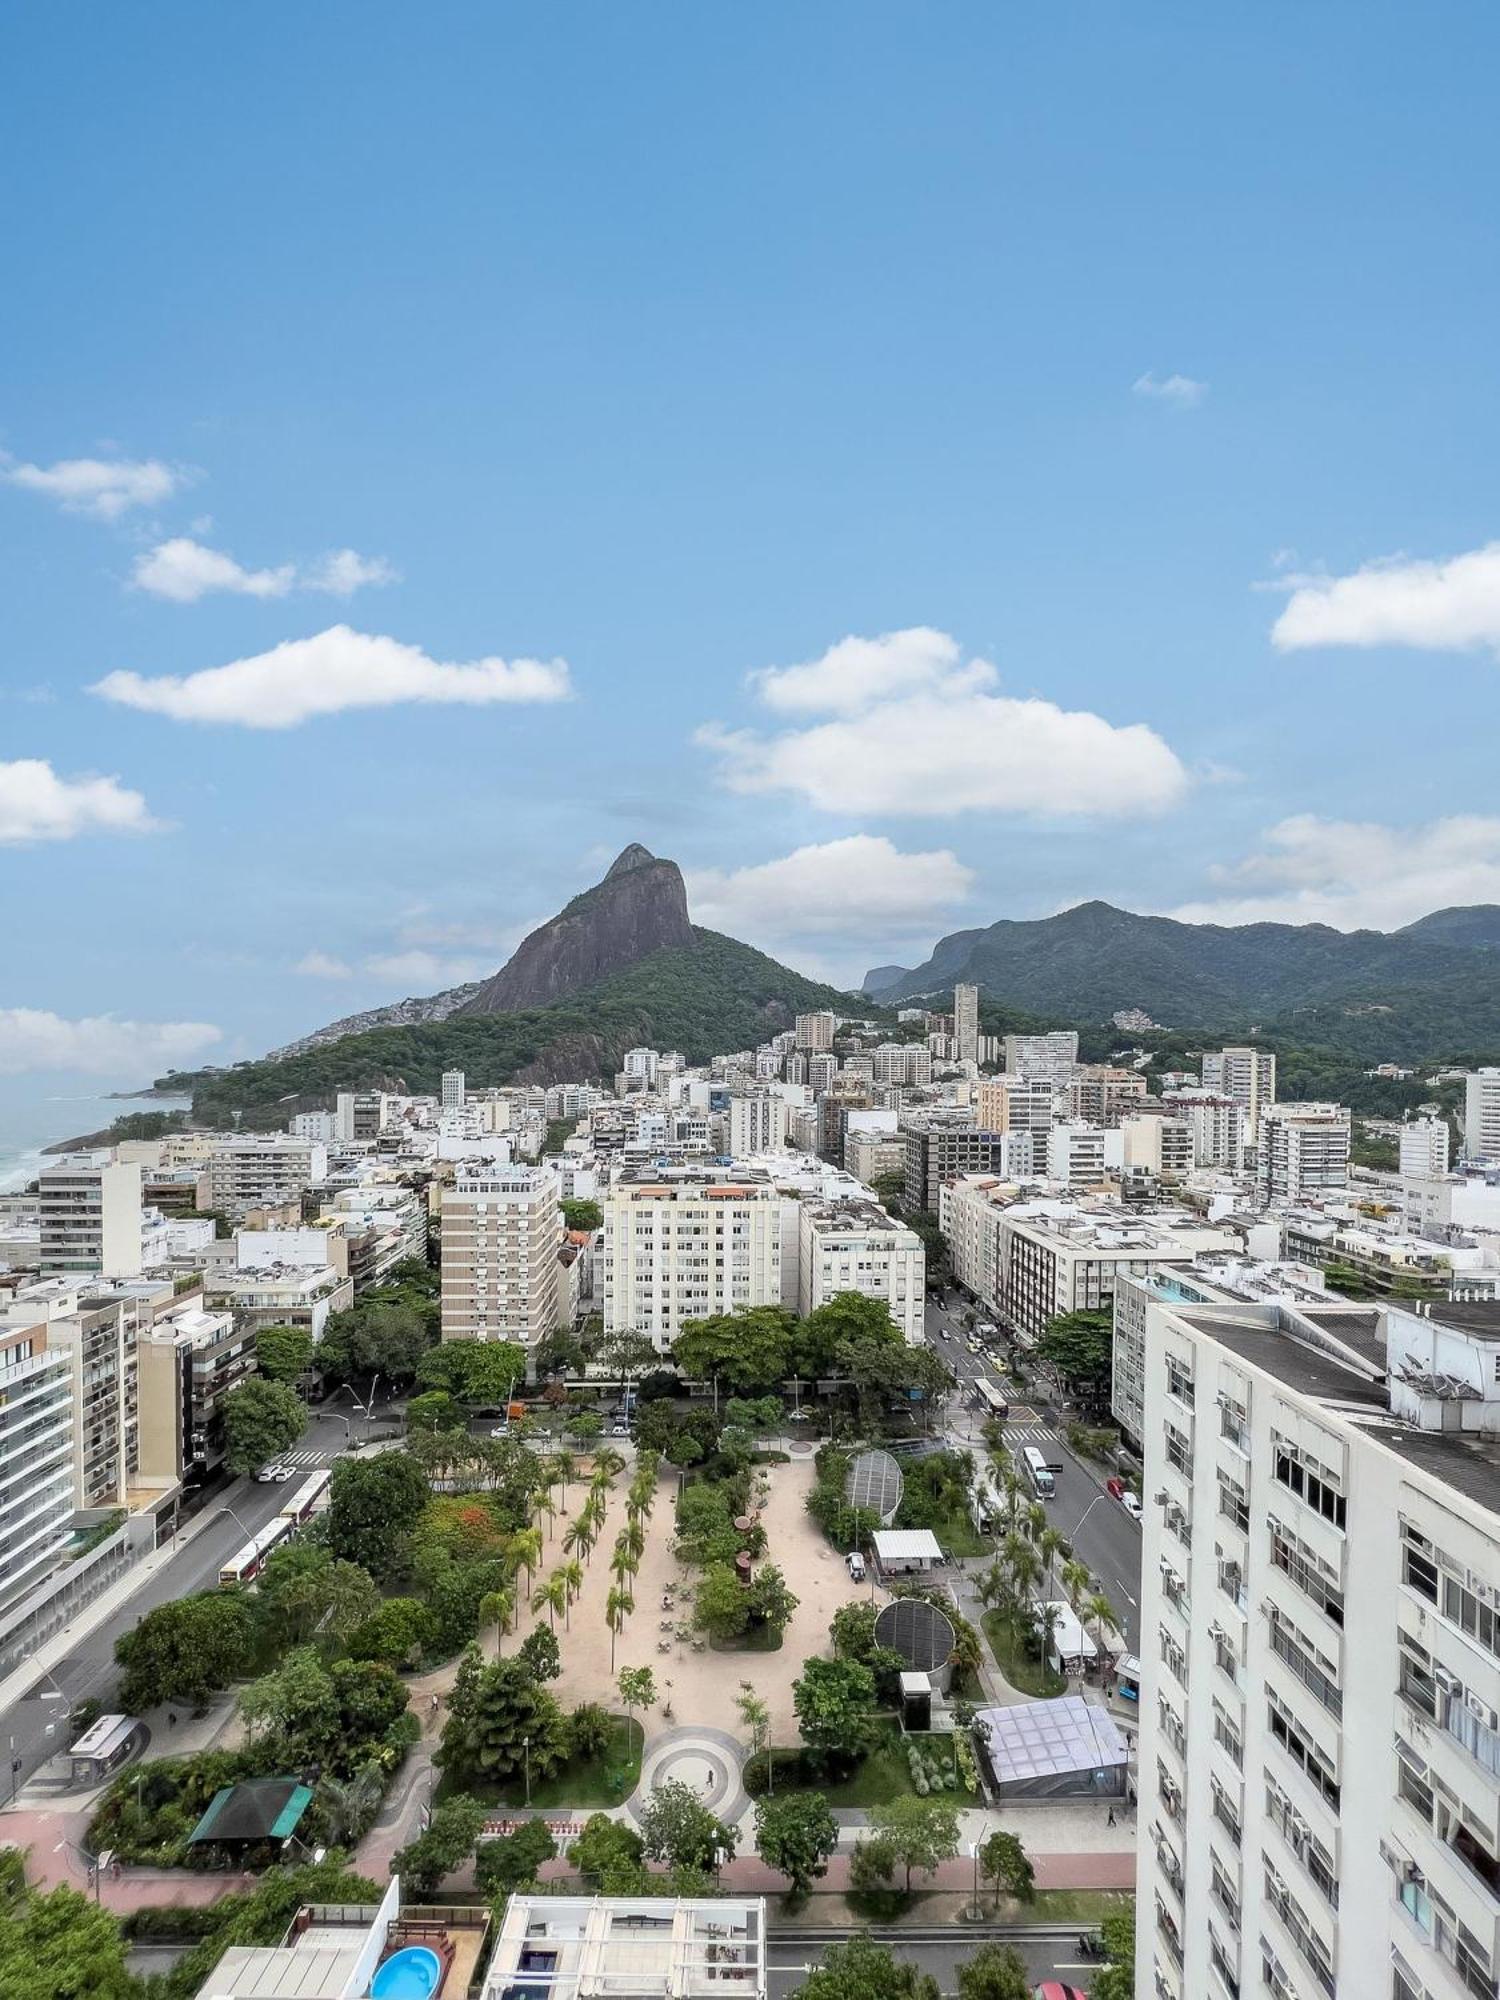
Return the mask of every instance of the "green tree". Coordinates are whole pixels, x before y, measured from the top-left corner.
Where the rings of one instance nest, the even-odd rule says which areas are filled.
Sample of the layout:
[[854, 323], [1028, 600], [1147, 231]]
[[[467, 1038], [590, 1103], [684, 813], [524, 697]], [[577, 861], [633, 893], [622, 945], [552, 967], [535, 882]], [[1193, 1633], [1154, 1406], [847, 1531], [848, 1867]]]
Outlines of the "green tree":
[[794, 1708], [804, 1743], [815, 1756], [842, 1764], [851, 1764], [867, 1753], [874, 1729], [875, 1685], [872, 1670], [857, 1661], [808, 1659], [793, 1686]]
[[857, 1661], [868, 1665], [876, 1649], [875, 1626], [878, 1614], [876, 1605], [864, 1599], [842, 1605], [831, 1620], [829, 1630], [835, 1657]]
[[539, 1683], [558, 1679], [562, 1671], [561, 1650], [554, 1631], [549, 1627], [536, 1626], [527, 1636], [518, 1649], [518, 1656]]
[[602, 1226], [603, 1212], [600, 1204], [592, 1200], [581, 1198], [565, 1199], [561, 1205], [565, 1227], [570, 1231], [595, 1232]]
[[596, 1762], [604, 1757], [613, 1740], [614, 1724], [607, 1710], [601, 1704], [589, 1702], [576, 1705], [566, 1719], [569, 1759], [576, 1762]]
[[356, 1629], [349, 1642], [355, 1658], [381, 1661], [400, 1669], [414, 1669], [433, 1645], [436, 1637], [436, 1621], [428, 1608], [416, 1598], [396, 1597], [385, 1600], [371, 1618]]
[[736, 1700], [736, 1707], [753, 1755], [768, 1747], [770, 1731], [770, 1711], [768, 1703], [756, 1693], [753, 1683], [742, 1680]]
[[871, 1810], [870, 1823], [877, 1839], [887, 1843], [897, 1863], [905, 1869], [905, 1889], [909, 1894], [913, 1869], [928, 1873], [957, 1854], [959, 1843], [959, 1819], [957, 1806], [945, 1799], [913, 1796], [901, 1796]]
[[138, 1714], [169, 1701], [196, 1707], [240, 1677], [249, 1664], [253, 1619], [248, 1601], [236, 1591], [212, 1591], [169, 1601], [146, 1613], [133, 1629], [116, 1639], [115, 1658], [123, 1670], [119, 1693], [124, 1709]]
[[294, 1384], [310, 1369], [315, 1346], [310, 1330], [288, 1325], [275, 1325], [260, 1329], [256, 1334], [255, 1349], [257, 1366], [262, 1375], [289, 1386]]
[[447, 1340], [423, 1353], [416, 1373], [424, 1389], [444, 1390], [461, 1402], [492, 1406], [502, 1405], [511, 1391], [526, 1380], [526, 1351], [519, 1344], [503, 1341]]
[[252, 1377], [231, 1390], [223, 1399], [222, 1407], [226, 1465], [233, 1474], [242, 1476], [279, 1457], [301, 1437], [307, 1426], [307, 1410], [299, 1397], [284, 1382]]
[[9, 1892], [0, 1908], [0, 1994], [20, 2000], [137, 2000], [143, 1990], [125, 1966], [125, 1941], [115, 1917], [67, 1885], [45, 1893], [27, 1889], [17, 1870], [18, 1879], [5, 1885]]
[[1035, 1893], [1034, 1869], [1019, 1838], [1014, 1834], [1001, 1829], [989, 1834], [981, 1846], [978, 1857], [981, 1875], [992, 1883], [997, 1894], [1005, 1894], [1027, 1902], [1031, 1901]]
[[737, 1836], [735, 1830], [723, 1824], [702, 1802], [689, 1786], [678, 1780], [668, 1780], [655, 1786], [638, 1821], [645, 1852], [650, 1859], [680, 1867], [712, 1872], [725, 1859], [733, 1857]]
[[1036, 1345], [1036, 1357], [1050, 1365], [1080, 1402], [1097, 1407], [1107, 1402], [1112, 1372], [1113, 1318], [1110, 1310], [1083, 1310], [1055, 1316], [1049, 1321]]
[[791, 1897], [798, 1901], [808, 1894], [814, 1881], [826, 1873], [828, 1860], [838, 1845], [838, 1826], [824, 1796], [816, 1792], [793, 1791], [777, 1797], [763, 1797], [756, 1804], [756, 1847], [763, 1861], [789, 1879]]
[[767, 1563], [756, 1570], [744, 1595], [750, 1624], [775, 1631], [779, 1635], [785, 1631], [800, 1601], [790, 1589], [779, 1566]]
[[239, 1713], [251, 1738], [269, 1737], [288, 1762], [322, 1760], [337, 1737], [338, 1709], [331, 1680], [313, 1648], [298, 1648], [287, 1655], [273, 1669], [248, 1685], [239, 1696]]
[[507, 1836], [480, 1841], [476, 1850], [475, 1887], [486, 1900], [497, 1902], [535, 1883], [541, 1866], [556, 1856], [558, 1849], [544, 1821], [539, 1818], [525, 1821]]
[[629, 1825], [604, 1813], [595, 1813], [588, 1818], [569, 1851], [570, 1860], [600, 1894], [629, 1894], [638, 1892], [638, 1886], [645, 1878], [643, 1840]]
[[693, 1624], [719, 1643], [727, 1643], [744, 1633], [749, 1622], [748, 1594], [734, 1569], [725, 1564], [715, 1563], [708, 1567], [698, 1585], [694, 1601]]
[[936, 1979], [907, 1962], [895, 1959], [889, 1950], [866, 1934], [857, 1934], [846, 1941], [825, 1947], [820, 1962], [798, 1990], [798, 2000], [941, 2000], [941, 1991]]
[[444, 1768], [457, 1782], [501, 1784], [521, 1773], [528, 1755], [532, 1777], [550, 1776], [566, 1760], [567, 1742], [563, 1715], [552, 1693], [538, 1683], [524, 1661], [512, 1657], [481, 1668], [470, 1692], [461, 1696], [456, 1686], [443, 1736], [440, 1758]]
[[432, 1896], [444, 1878], [460, 1869], [473, 1855], [490, 1810], [480, 1800], [460, 1794], [433, 1806], [427, 1828], [394, 1856], [391, 1870], [420, 1895]]
[[658, 1697], [654, 1672], [650, 1667], [627, 1668], [620, 1671], [618, 1682], [619, 1695], [626, 1707], [628, 1717], [632, 1718], [637, 1707], [646, 1713], [656, 1706]]
[[428, 1482], [420, 1466], [405, 1452], [390, 1451], [371, 1457], [338, 1459], [332, 1471], [330, 1506], [325, 1519], [328, 1544], [336, 1555], [359, 1564], [379, 1581], [391, 1577], [401, 1566], [407, 1537], [421, 1517], [429, 1497]]
[[673, 1359], [687, 1378], [715, 1380], [735, 1393], [752, 1396], [773, 1388], [789, 1371], [793, 1314], [780, 1306], [764, 1306], [685, 1323], [673, 1347]]
[[1100, 1926], [1107, 1961], [1091, 1982], [1094, 2000], [1134, 2000], [1135, 1990], [1134, 1970], [1135, 1960], [1135, 1915], [1133, 1906], [1105, 1918]]
[[408, 1430], [448, 1431], [465, 1429], [468, 1421], [464, 1407], [448, 1390], [434, 1389], [411, 1397], [406, 1405]]
[[381, 1606], [378, 1591], [368, 1572], [356, 1564], [334, 1557], [325, 1546], [299, 1539], [274, 1550], [257, 1580], [255, 1596], [261, 1626], [282, 1645], [297, 1646], [320, 1634], [343, 1643], [377, 1614]]
[[1033, 1985], [1025, 1963], [1014, 1947], [991, 1941], [978, 1945], [958, 1969], [959, 2000], [1031, 2000]]

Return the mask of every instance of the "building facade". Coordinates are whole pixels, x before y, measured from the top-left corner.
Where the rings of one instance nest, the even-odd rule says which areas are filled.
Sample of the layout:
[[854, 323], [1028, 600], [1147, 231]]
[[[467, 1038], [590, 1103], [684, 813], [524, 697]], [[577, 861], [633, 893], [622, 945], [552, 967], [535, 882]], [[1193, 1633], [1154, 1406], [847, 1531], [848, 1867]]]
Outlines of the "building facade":
[[855, 1293], [885, 1302], [909, 1346], [924, 1342], [925, 1254], [918, 1236], [872, 1201], [819, 1202], [804, 1200], [798, 1204], [798, 1311], [805, 1316], [841, 1293]]
[[554, 1171], [545, 1167], [507, 1166], [461, 1170], [455, 1187], [444, 1192], [441, 1214], [442, 1267], [441, 1330], [443, 1339], [507, 1340], [531, 1347], [559, 1326], [562, 1229], [559, 1182]]
[[602, 1251], [596, 1281], [601, 1288], [605, 1332], [640, 1332], [666, 1353], [685, 1321], [781, 1301], [780, 1215], [776, 1189], [764, 1174], [730, 1178], [690, 1173], [668, 1180], [627, 1174], [611, 1186], [603, 1198]]
[[1276, 1058], [1273, 1053], [1250, 1046], [1235, 1046], [1203, 1053], [1200, 1077], [1202, 1089], [1232, 1098], [1243, 1110], [1247, 1139], [1253, 1142], [1257, 1136], [1262, 1109], [1276, 1100]]
[[1350, 1113], [1346, 1107], [1328, 1103], [1290, 1102], [1262, 1107], [1256, 1150], [1256, 1185], [1259, 1204], [1300, 1201], [1347, 1188], [1351, 1133]]
[[142, 1269], [142, 1170], [138, 1164], [114, 1162], [106, 1154], [64, 1156], [39, 1174], [41, 1271], [45, 1274], [68, 1278], [133, 1276]]

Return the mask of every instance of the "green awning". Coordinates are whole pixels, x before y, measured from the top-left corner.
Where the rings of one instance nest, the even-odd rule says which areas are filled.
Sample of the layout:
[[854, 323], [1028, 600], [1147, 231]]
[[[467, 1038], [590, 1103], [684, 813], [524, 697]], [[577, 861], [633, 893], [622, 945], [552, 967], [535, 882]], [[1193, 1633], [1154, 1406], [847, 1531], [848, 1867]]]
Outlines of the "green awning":
[[294, 1833], [313, 1796], [310, 1788], [292, 1778], [263, 1778], [224, 1787], [215, 1796], [189, 1838], [190, 1844], [204, 1842], [227, 1844], [283, 1839]]

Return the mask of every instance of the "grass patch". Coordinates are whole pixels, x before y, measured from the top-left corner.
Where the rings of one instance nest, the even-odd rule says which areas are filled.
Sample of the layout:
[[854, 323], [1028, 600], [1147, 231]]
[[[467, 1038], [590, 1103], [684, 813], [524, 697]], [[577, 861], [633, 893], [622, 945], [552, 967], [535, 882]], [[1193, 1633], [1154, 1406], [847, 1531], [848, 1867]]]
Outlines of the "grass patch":
[[1038, 1656], [1034, 1636], [1023, 1619], [1013, 1614], [992, 1610], [983, 1614], [982, 1627], [1000, 1672], [1017, 1692], [1037, 1697], [1053, 1697], [1067, 1692], [1068, 1681]]
[[[845, 1775], [821, 1774], [810, 1768], [800, 1748], [777, 1748], [771, 1751], [773, 1791], [812, 1790], [823, 1794], [831, 1807], [870, 1807], [915, 1794], [908, 1755], [908, 1741], [895, 1721], [884, 1717], [878, 1722], [874, 1748], [861, 1763]], [[975, 1795], [959, 1790], [937, 1795], [962, 1807], [971, 1804]], [[915, 1739], [929, 1755], [934, 1738], [923, 1737]], [[753, 1796], [763, 1796], [767, 1787], [748, 1783]], [[766, 1752], [752, 1762], [763, 1763]]]
[[1098, 1926], [1107, 1917], [1125, 1913], [1134, 1905], [1134, 1895], [1127, 1891], [1071, 1890], [1039, 1891], [1029, 1904], [1013, 1906], [1017, 1914], [1007, 1919], [1019, 1922], [1054, 1923], [1077, 1923], [1081, 1925]]
[[[530, 1805], [538, 1810], [568, 1807], [606, 1807], [619, 1804], [634, 1791], [639, 1781], [644, 1733], [641, 1723], [615, 1716], [611, 1741], [601, 1759], [569, 1763], [548, 1778], [532, 1777]], [[527, 1801], [524, 1774], [500, 1784], [452, 1783], [445, 1774], [433, 1796], [438, 1803], [450, 1795], [467, 1794], [490, 1804], [522, 1808]]]

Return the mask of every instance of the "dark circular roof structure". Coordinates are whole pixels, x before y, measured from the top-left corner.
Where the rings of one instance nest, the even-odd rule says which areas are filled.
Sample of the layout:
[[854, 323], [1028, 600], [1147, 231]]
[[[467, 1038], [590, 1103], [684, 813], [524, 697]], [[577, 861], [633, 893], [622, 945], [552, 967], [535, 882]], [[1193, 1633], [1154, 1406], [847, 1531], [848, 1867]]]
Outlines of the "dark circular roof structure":
[[923, 1598], [896, 1598], [878, 1613], [874, 1630], [875, 1642], [898, 1653], [909, 1671], [928, 1673], [938, 1670], [949, 1660], [956, 1640], [955, 1628], [950, 1618], [940, 1607]]
[[845, 1497], [850, 1505], [875, 1513], [883, 1526], [889, 1525], [899, 1507], [904, 1487], [904, 1477], [899, 1465], [890, 1453], [880, 1449], [872, 1449], [859, 1454], [850, 1465], [846, 1479]]

